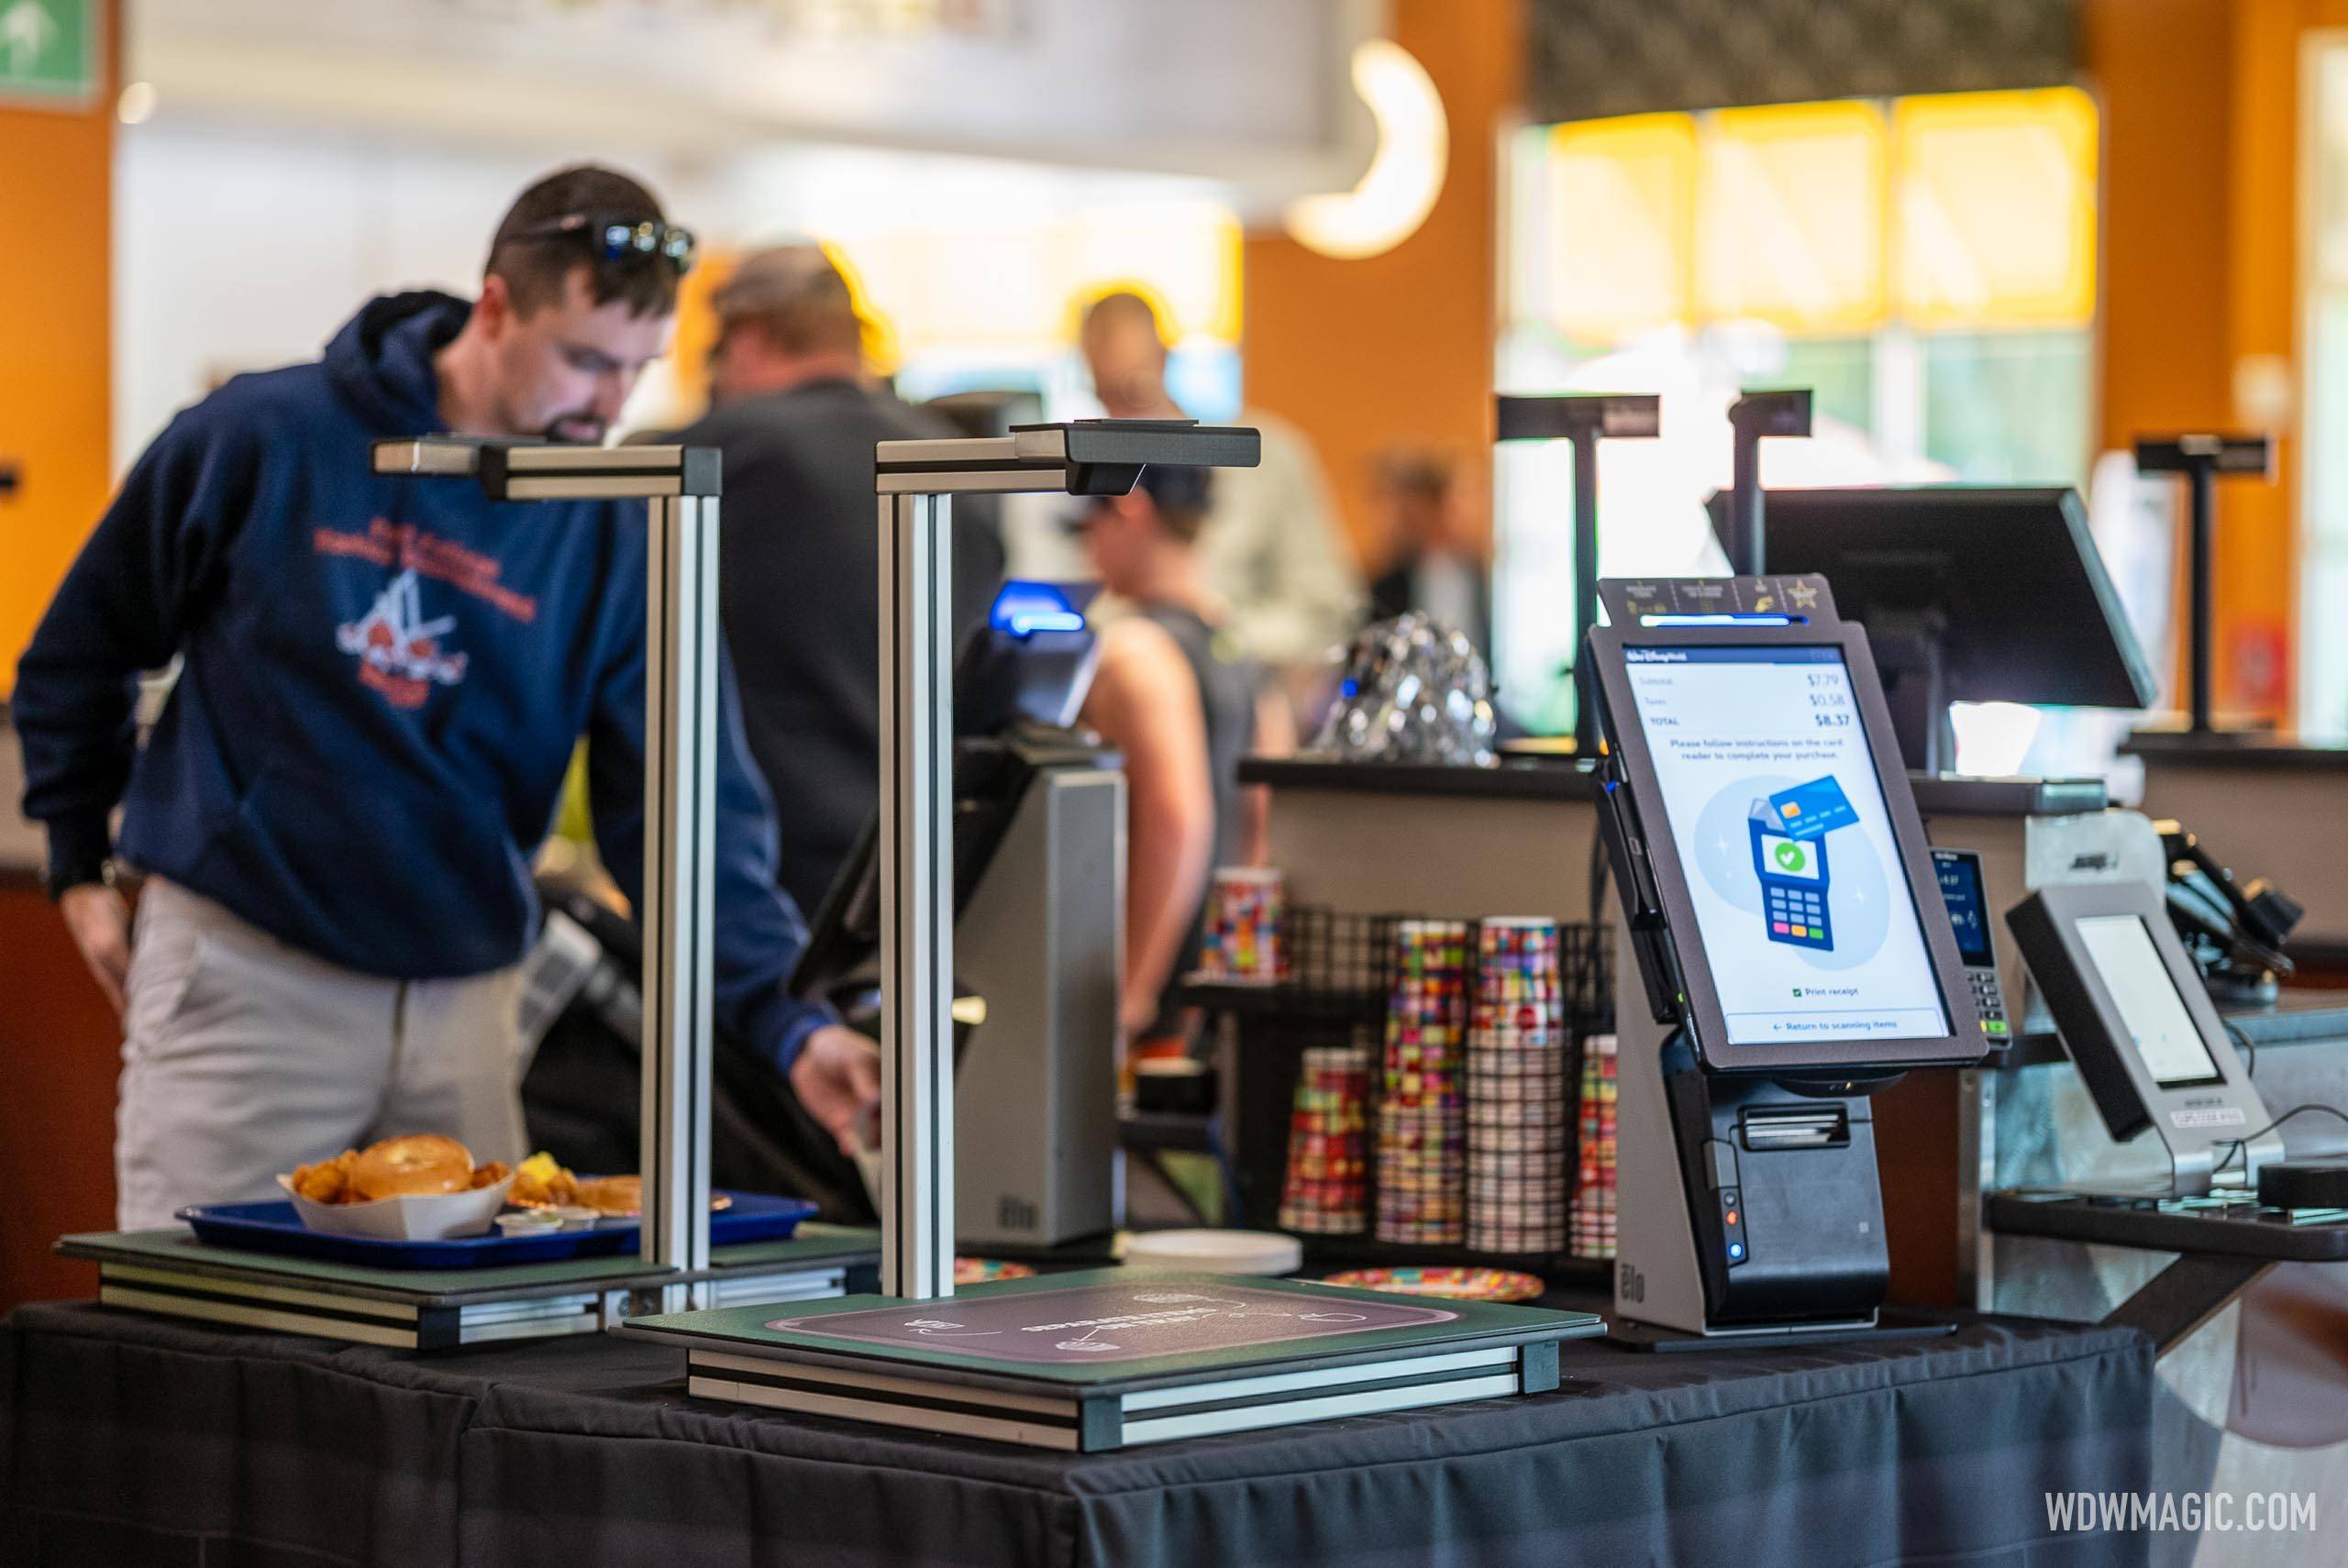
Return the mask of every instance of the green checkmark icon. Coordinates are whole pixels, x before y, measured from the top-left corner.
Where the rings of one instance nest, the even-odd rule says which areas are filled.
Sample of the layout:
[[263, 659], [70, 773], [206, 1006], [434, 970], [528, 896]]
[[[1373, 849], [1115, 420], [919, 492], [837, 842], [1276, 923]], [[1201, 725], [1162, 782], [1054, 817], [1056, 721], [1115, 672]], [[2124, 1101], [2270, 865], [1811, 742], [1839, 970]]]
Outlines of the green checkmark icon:
[[1781, 843], [1775, 847], [1774, 856], [1777, 863], [1782, 870], [1791, 873], [1799, 873], [1805, 868], [1807, 861], [1806, 853], [1798, 843]]

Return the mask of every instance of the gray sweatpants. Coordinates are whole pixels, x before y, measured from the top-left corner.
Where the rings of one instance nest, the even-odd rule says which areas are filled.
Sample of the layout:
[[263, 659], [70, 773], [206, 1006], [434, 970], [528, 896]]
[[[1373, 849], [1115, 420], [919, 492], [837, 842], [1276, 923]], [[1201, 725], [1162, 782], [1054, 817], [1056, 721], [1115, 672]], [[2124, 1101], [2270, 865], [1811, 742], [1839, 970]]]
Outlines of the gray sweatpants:
[[284, 944], [210, 901], [161, 878], [149, 878], [138, 902], [129, 977], [116, 1135], [117, 1223], [125, 1230], [167, 1226], [182, 1205], [279, 1198], [277, 1175], [380, 1138], [415, 1132], [441, 1132], [467, 1143], [477, 1160], [517, 1160], [526, 1152], [519, 1099], [518, 966], [457, 979], [398, 982], [346, 970]]

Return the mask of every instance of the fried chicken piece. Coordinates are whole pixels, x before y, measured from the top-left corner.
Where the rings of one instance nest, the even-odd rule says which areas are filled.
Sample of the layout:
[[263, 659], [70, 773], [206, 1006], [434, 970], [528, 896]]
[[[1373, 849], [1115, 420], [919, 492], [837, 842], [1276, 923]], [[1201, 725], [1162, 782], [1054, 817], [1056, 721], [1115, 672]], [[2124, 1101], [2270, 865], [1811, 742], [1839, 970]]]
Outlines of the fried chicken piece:
[[543, 1151], [526, 1158], [516, 1169], [515, 1182], [507, 1196], [510, 1202], [522, 1207], [551, 1207], [574, 1205], [578, 1200], [578, 1179]]
[[357, 1151], [348, 1150], [328, 1160], [297, 1167], [291, 1179], [292, 1187], [298, 1195], [314, 1202], [331, 1205], [355, 1201], [356, 1196], [351, 1185], [351, 1169], [357, 1158]]
[[471, 1188], [477, 1189], [494, 1186], [505, 1180], [510, 1173], [508, 1166], [502, 1161], [493, 1161], [474, 1168], [471, 1181]]

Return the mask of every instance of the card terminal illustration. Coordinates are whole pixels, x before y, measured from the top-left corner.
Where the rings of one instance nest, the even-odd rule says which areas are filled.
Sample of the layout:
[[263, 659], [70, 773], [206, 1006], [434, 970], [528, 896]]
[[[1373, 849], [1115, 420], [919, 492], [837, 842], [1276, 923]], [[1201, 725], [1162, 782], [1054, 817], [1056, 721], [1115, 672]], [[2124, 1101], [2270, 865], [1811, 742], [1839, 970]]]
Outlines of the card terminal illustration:
[[1830, 952], [1834, 946], [1830, 906], [1831, 865], [1827, 835], [1857, 821], [1857, 814], [1842, 788], [1831, 775], [1754, 801], [1748, 818], [1754, 866], [1763, 894], [1763, 915], [1769, 941]]

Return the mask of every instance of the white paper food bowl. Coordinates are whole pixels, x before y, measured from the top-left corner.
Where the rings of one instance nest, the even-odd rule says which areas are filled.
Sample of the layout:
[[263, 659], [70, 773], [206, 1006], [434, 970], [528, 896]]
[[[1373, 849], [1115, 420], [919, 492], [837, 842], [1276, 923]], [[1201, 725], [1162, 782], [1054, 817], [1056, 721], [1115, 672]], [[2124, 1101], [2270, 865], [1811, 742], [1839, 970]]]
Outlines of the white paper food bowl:
[[503, 1207], [514, 1177], [510, 1176], [489, 1187], [440, 1195], [407, 1195], [349, 1204], [322, 1204], [307, 1198], [292, 1190], [290, 1176], [279, 1176], [305, 1226], [319, 1231], [391, 1241], [431, 1241], [485, 1234]]
[[1301, 1266], [1301, 1245], [1295, 1238], [1279, 1233], [1222, 1230], [1189, 1229], [1133, 1233], [1127, 1240], [1124, 1254], [1124, 1266], [1135, 1269], [1238, 1275], [1278, 1275], [1294, 1272]]

